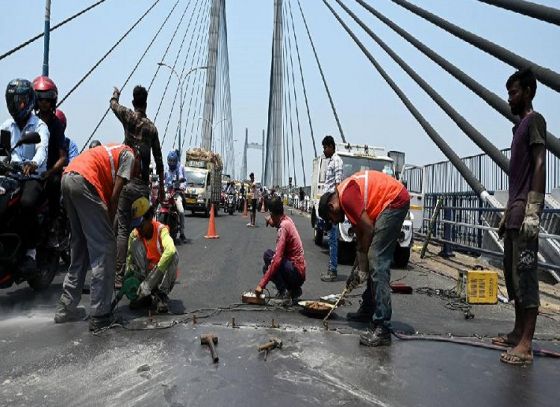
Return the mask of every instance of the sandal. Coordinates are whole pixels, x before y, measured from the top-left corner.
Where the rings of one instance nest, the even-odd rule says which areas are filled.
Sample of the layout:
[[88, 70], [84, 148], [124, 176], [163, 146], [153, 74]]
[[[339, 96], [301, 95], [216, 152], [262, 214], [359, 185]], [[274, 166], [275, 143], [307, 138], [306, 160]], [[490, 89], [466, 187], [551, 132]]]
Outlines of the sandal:
[[499, 335], [491, 339], [491, 343], [494, 345], [504, 347], [513, 347], [517, 345], [518, 344], [510, 339], [511, 338], [509, 334], [497, 334]]
[[501, 362], [516, 366], [527, 366], [533, 363], [533, 353], [528, 354], [513, 352], [510, 349], [509, 351], [502, 353], [500, 357]]

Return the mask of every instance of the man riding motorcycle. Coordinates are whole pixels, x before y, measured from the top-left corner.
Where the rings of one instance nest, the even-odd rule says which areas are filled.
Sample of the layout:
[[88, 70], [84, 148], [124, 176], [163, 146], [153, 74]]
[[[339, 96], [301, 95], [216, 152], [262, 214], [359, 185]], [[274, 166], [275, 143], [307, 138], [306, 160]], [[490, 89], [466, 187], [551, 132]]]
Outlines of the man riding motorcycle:
[[[33, 113], [36, 97], [31, 82], [24, 79], [14, 79], [8, 83], [5, 96], [8, 110], [12, 117], [2, 124], [1, 129], [11, 132], [11, 138], [10, 142], [12, 146], [17, 143], [25, 132], [35, 132], [39, 134], [41, 141], [37, 144], [28, 144], [17, 147], [11, 153], [11, 159], [12, 163], [19, 162], [23, 164], [23, 175], [28, 176], [35, 173], [41, 175], [45, 173], [47, 165], [47, 154], [49, 143], [49, 131], [47, 125]], [[21, 235], [26, 254], [21, 265], [21, 269], [31, 271], [36, 269], [36, 253], [38, 221], [36, 213], [36, 207], [44, 190], [43, 183], [37, 179], [30, 179], [25, 182], [20, 203], [21, 213]]]
[[[179, 163], [179, 156], [177, 151], [175, 150], [169, 152], [167, 157], [168, 169], [165, 173], [165, 184], [166, 188], [173, 185], [174, 182], [186, 178], [185, 170], [183, 165]], [[186, 188], [185, 182], [181, 182], [179, 190], [175, 197], [175, 202], [179, 215], [180, 239], [181, 243], [186, 243], [187, 241], [184, 231], [184, 227], [185, 219], [183, 202], [184, 196], [184, 192]]]

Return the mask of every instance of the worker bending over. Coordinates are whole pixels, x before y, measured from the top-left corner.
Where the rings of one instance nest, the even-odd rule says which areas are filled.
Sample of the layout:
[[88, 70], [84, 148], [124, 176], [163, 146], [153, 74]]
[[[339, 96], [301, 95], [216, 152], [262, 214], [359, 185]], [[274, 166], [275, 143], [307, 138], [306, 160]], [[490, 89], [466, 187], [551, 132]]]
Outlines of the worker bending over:
[[[346, 215], [357, 236], [357, 253], [358, 267], [353, 270], [347, 281], [347, 287], [350, 291], [370, 277], [374, 300], [373, 328], [360, 336], [360, 343], [367, 346], [391, 345], [390, 323], [392, 311], [390, 293], [390, 267], [400, 231], [410, 206], [410, 196], [404, 185], [389, 175], [375, 171], [363, 171], [350, 176], [339, 185], [334, 192], [326, 193], [321, 197], [319, 205], [319, 216], [336, 224], [343, 222]], [[368, 295], [364, 300], [373, 296]]]
[[265, 263], [263, 269], [264, 275], [255, 289], [255, 294], [260, 295], [270, 280], [274, 283], [278, 291], [278, 298], [293, 301], [300, 297], [302, 293], [301, 287], [305, 280], [306, 264], [302, 242], [293, 220], [284, 213], [282, 201], [280, 197], [273, 197], [267, 204], [271, 217], [267, 220], [267, 224], [278, 228], [276, 250], [266, 250], [263, 257]]
[[138, 297], [135, 303], [140, 304], [150, 301], [153, 308], [159, 313], [168, 313], [168, 297], [176, 279], [178, 264], [178, 256], [176, 248], [167, 226], [154, 219], [155, 209], [151, 207], [148, 198], [142, 197], [133, 202], [132, 209], [132, 225], [133, 229], [129, 237], [125, 277], [125, 283], [128, 276], [137, 276], [142, 282], [138, 290]]

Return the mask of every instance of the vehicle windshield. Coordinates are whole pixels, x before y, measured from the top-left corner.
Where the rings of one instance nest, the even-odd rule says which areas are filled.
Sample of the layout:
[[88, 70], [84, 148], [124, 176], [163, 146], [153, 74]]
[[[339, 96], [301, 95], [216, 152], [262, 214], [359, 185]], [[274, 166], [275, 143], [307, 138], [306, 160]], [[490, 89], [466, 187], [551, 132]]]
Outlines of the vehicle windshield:
[[186, 182], [188, 187], [200, 188], [204, 188], [206, 185], [206, 173], [201, 171], [186, 171]]
[[383, 171], [387, 165], [392, 173], [392, 162], [388, 160], [384, 160], [362, 157], [341, 156], [343, 163], [343, 178], [347, 178], [348, 176], [352, 175], [357, 172], [366, 170], [370, 170]]

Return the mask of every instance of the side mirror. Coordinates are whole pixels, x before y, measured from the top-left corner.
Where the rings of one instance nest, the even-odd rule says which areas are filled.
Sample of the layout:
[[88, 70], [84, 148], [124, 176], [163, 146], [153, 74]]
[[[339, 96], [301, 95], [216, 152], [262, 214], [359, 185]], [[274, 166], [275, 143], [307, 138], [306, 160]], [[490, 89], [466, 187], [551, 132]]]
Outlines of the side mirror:
[[14, 147], [14, 149], [22, 145], [31, 144], [37, 144], [41, 142], [41, 136], [36, 132], [30, 132], [26, 131], [22, 136], [20, 140], [18, 141]]

